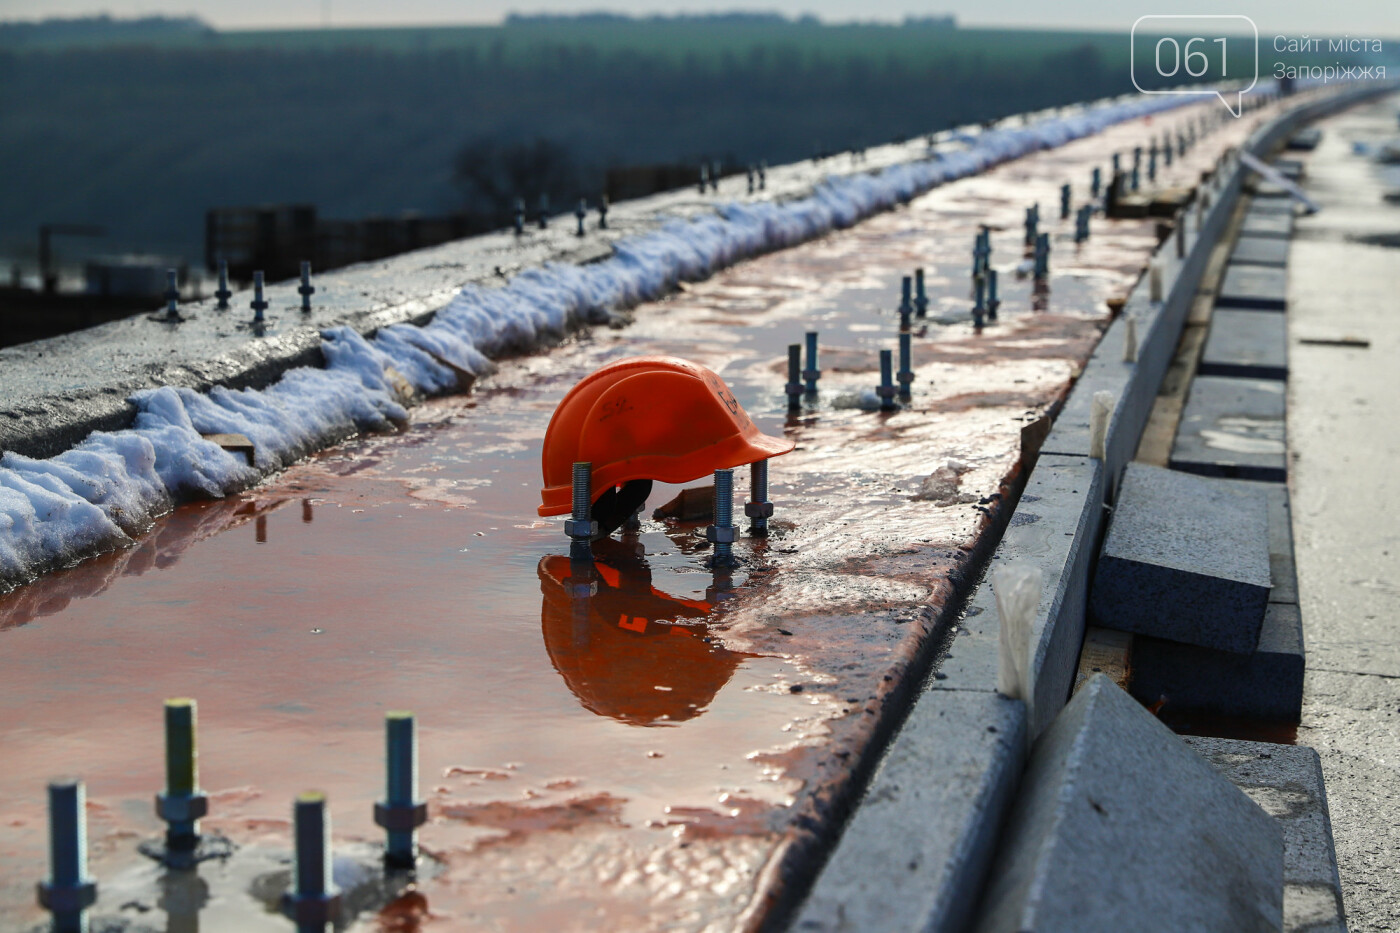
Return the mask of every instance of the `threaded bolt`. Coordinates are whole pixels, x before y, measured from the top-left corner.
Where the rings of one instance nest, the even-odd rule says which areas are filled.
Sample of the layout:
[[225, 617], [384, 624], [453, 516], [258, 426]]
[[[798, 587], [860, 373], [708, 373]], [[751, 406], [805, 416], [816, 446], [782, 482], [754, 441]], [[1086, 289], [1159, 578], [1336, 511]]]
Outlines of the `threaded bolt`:
[[221, 258], [218, 262], [218, 288], [215, 293], [218, 310], [229, 310], [228, 300], [232, 294], [228, 287], [228, 265], [227, 260]]
[[575, 462], [572, 468], [572, 514], [574, 519], [581, 521], [587, 519], [590, 511], [591, 462]]
[[766, 190], [766, 179], [767, 165], [766, 160], [759, 162], [758, 170], [759, 190], [761, 191]]
[[877, 389], [877, 393], [881, 400], [880, 409], [887, 411], [894, 410], [897, 406], [895, 400], [896, 391], [893, 381], [893, 367], [892, 350], [880, 350], [880, 359], [881, 382]]
[[901, 300], [898, 310], [900, 317], [900, 328], [907, 330], [911, 325], [911, 318], [913, 313], [912, 292], [912, 276], [903, 276], [901, 290]]
[[1147, 175], [1150, 182], [1155, 181], [1157, 169], [1158, 149], [1155, 140], [1149, 151], [1149, 157]]
[[802, 348], [800, 344], [791, 344], [788, 348], [788, 380], [785, 387], [785, 391], [788, 397], [788, 411], [793, 412], [800, 410], [801, 404], [800, 397], [803, 391], [803, 387], [800, 381], [801, 373], [801, 354]]
[[168, 795], [190, 795], [197, 789], [196, 702], [191, 699], [171, 699], [165, 701], [166, 779], [166, 790]]
[[1101, 195], [1102, 181], [1102, 177], [1101, 168], [1096, 166], [1092, 169], [1090, 191], [1091, 197], [1096, 199]]
[[84, 784], [77, 780], [56, 780], [48, 784], [50, 860], [50, 878], [37, 886], [38, 903], [53, 914], [53, 933], [88, 933], [86, 910], [97, 900], [97, 884], [87, 875], [87, 849]]
[[1048, 278], [1050, 246], [1048, 233], [1041, 233], [1037, 236], [1036, 247], [1035, 279], [1043, 281]]
[[607, 229], [607, 216], [609, 209], [609, 199], [606, 193], [600, 196], [598, 212], [599, 214], [599, 229]]
[[514, 232], [517, 237], [523, 236], [525, 224], [526, 214], [525, 202], [523, 198], [517, 198], [515, 207], [514, 226]]
[[1068, 182], [1061, 186], [1060, 193], [1060, 219], [1064, 220], [1069, 218], [1071, 209], [1071, 196], [1072, 198], [1071, 186]]
[[1000, 304], [998, 293], [998, 271], [990, 268], [987, 273], [987, 317], [989, 321], [996, 321]]
[[719, 161], [713, 161], [711, 164], [710, 179], [711, 192], [718, 193], [718, 184], [722, 173], [721, 169], [721, 165]]
[[417, 799], [417, 754], [414, 716], [411, 712], [393, 711], [386, 714], [386, 799], [374, 805], [375, 823], [386, 830], [387, 838], [384, 861], [390, 868], [411, 869], [416, 863], [418, 852], [414, 831], [427, 820], [426, 802]]
[[172, 321], [179, 321], [178, 303], [179, 299], [178, 274], [177, 269], [167, 269], [167, 288], [164, 296], [166, 300], [166, 318]]
[[265, 323], [265, 311], [269, 307], [264, 297], [264, 273], [261, 269], [254, 272], [254, 298], [250, 305], [254, 312], [253, 324], [258, 325]]
[[1032, 248], [1036, 241], [1038, 222], [1037, 212], [1032, 208], [1027, 208], [1025, 220], [1025, 236], [1024, 240], [1026, 248]]
[[900, 399], [907, 402], [911, 399], [911, 384], [914, 379], [911, 362], [912, 350], [912, 334], [902, 332], [899, 336], [899, 368], [898, 377]]
[[549, 201], [548, 194], [543, 192], [540, 196], [539, 203], [538, 228], [541, 230], [547, 229], [548, 225]]
[[1115, 176], [1121, 171], [1120, 154], [1116, 152], [1112, 154], [1112, 172]]
[[581, 237], [585, 236], [585, 222], [587, 214], [587, 205], [585, 199], [580, 198], [577, 206], [575, 212], [577, 223], [576, 236]]
[[698, 186], [698, 193], [704, 195], [707, 191], [709, 180], [709, 170], [707, 164], [703, 163], [700, 166], [700, 170]]
[[199, 819], [207, 814], [208, 798], [198, 787], [197, 724], [197, 707], [194, 699], [167, 699], [164, 706], [166, 783], [165, 791], [155, 797], [156, 814], [167, 823], [166, 846], [168, 852], [192, 852], [199, 844]]
[[294, 803], [293, 817], [295, 846], [295, 860], [292, 891], [284, 895], [283, 908], [297, 924], [298, 933], [322, 933], [339, 911], [340, 893], [333, 883], [330, 846], [330, 821], [325, 793], [310, 791], [298, 795]]
[[574, 462], [572, 469], [572, 514], [570, 519], [565, 522], [565, 532], [571, 539], [571, 559], [589, 559], [591, 555], [591, 540], [597, 533], [597, 523], [591, 520], [591, 501], [592, 467], [591, 462]]
[[982, 227], [976, 235], [974, 244], [972, 274], [974, 280], [989, 268], [991, 251], [990, 232], [988, 228]]
[[818, 365], [818, 332], [810, 331], [805, 334], [807, 367], [801, 374], [806, 384], [805, 389], [808, 394], [815, 394], [817, 390], [817, 383], [821, 376], [821, 372]]
[[732, 549], [735, 533], [733, 522], [733, 469], [721, 469], [714, 472], [714, 510], [715, 524], [706, 529], [706, 537], [713, 546], [712, 568], [727, 568], [735, 565]]
[[915, 295], [914, 299], [915, 315], [918, 319], [926, 317], [929, 301], [926, 290], [924, 269], [920, 267], [915, 270], [914, 276], [915, 284]]
[[751, 519], [750, 534], [761, 537], [768, 535], [768, 519], [773, 515], [773, 504], [769, 501], [768, 484], [768, 460], [756, 461], [750, 465], [751, 500], [745, 504], [745, 515]]
[[755, 171], [753, 165], [750, 164], [746, 169], [747, 193], [751, 195], [755, 192]]
[[310, 280], [311, 272], [311, 265], [309, 261], [304, 260], [300, 262], [300, 285], [297, 292], [301, 295], [301, 309], [302, 313], [308, 313], [312, 310], [311, 301], [311, 296], [316, 290], [311, 284]]

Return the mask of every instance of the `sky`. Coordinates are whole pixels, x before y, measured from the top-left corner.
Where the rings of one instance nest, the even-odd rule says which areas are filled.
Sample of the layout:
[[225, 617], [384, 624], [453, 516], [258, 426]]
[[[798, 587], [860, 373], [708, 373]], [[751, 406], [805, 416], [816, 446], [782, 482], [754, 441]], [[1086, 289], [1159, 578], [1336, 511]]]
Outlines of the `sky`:
[[891, 0], [690, 0], [672, 4], [659, 0], [351, 0], [0, 0], [0, 21], [103, 14], [124, 17], [143, 15], [196, 15], [221, 29], [379, 25], [430, 25], [498, 22], [507, 12], [580, 12], [601, 9], [636, 14], [726, 11], [736, 9], [775, 11], [791, 15], [810, 13], [829, 21], [872, 20], [898, 21], [907, 15], [953, 14], [965, 25], [1031, 26], [1126, 32], [1141, 15], [1179, 13], [1243, 14], [1254, 18], [1262, 37], [1345, 34], [1400, 40], [1400, 4], [1393, 0], [1212, 0], [1186, 5], [1168, 0]]

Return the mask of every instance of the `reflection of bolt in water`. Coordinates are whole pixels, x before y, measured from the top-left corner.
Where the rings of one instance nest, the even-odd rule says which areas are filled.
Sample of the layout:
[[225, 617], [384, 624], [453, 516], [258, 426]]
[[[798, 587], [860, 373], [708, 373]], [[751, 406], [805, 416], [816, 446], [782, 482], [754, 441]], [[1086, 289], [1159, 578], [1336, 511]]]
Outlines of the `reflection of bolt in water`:
[[199, 914], [209, 900], [209, 887], [206, 881], [193, 871], [171, 871], [163, 874], [160, 880], [160, 895], [157, 906], [167, 914], [166, 933], [200, 933]]

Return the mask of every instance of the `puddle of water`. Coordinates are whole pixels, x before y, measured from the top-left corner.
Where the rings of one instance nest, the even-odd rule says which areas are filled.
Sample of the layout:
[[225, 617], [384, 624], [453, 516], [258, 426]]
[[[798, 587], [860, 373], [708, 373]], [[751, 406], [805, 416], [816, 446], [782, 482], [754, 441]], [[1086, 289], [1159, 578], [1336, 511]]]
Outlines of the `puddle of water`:
[[[206, 931], [286, 928], [262, 907], [250, 880], [286, 849], [291, 797], [310, 786], [329, 792], [339, 843], [379, 839], [370, 810], [382, 787], [382, 714], [412, 709], [419, 714], [422, 789], [434, 816], [420, 834], [439, 874], [380, 914], [378, 929], [728, 929], [741, 925], [812, 802], [860, 751], [892, 682], [922, 641], [1019, 460], [1020, 427], [1061, 394], [1099, 336], [1106, 298], [1124, 291], [1155, 242], [1150, 223], [1095, 221], [1095, 239], [1076, 249], [1056, 221], [1051, 291], [1037, 300], [1016, 276], [1024, 202], [1039, 198], [1048, 215], [1063, 176], [1085, 177], [1111, 146], [1133, 145], [1143, 130], [1133, 126], [948, 186], [849, 231], [739, 266], [638, 311], [631, 328], [595, 331], [546, 354], [509, 363], [476, 394], [423, 404], [401, 434], [358, 439], [299, 465], [244, 496], [178, 509], [133, 548], [84, 563], [0, 599], [0, 719], [7, 766], [0, 775], [0, 924], [18, 928], [38, 920], [31, 889], [44, 864], [43, 780], [59, 772], [87, 778], [94, 872], [145, 905], [161, 897], [151, 871], [132, 867], [134, 842], [159, 830], [149, 803], [161, 779], [160, 700], [191, 695], [200, 701], [202, 782], [213, 795], [207, 825], [244, 845], [228, 865], [202, 868], [210, 899], [200, 918]], [[562, 519], [538, 520], [539, 445], [554, 406], [575, 380], [616, 357], [669, 351], [718, 370], [765, 433], [790, 433], [799, 450], [772, 463], [773, 535], [736, 544], [743, 566], [726, 579], [704, 570], [706, 547], [697, 527], [646, 520], [638, 534], [598, 546], [590, 599], [576, 600]], [[894, 349], [900, 276], [924, 266], [935, 308], [959, 311], [957, 324], [921, 323], [914, 341], [914, 403], [891, 415], [830, 407], [833, 398], [874, 388], [879, 349]], [[970, 250], [977, 222], [995, 224], [993, 264], [1002, 269], [1002, 323], [978, 333], [967, 322]], [[785, 412], [786, 347], [810, 327], [822, 333], [821, 399], [797, 414]], [[140, 920], [141, 910], [104, 897], [100, 911]], [[1177, 167], [1188, 178], [1207, 162], [1201, 150]], [[677, 492], [658, 483], [651, 507]]]

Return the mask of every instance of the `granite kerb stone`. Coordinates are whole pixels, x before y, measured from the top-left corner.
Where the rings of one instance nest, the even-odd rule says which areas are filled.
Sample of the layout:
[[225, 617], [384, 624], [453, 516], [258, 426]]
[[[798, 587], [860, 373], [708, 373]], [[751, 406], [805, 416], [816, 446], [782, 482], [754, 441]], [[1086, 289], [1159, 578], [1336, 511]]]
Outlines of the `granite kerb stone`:
[[1120, 933], [1178, 933], [1185, 930], [1250, 933], [1279, 930], [1283, 913], [1284, 839], [1279, 824], [1106, 676], [1097, 673], [1086, 683], [1035, 746], [1001, 838], [974, 929], [981, 933]]

